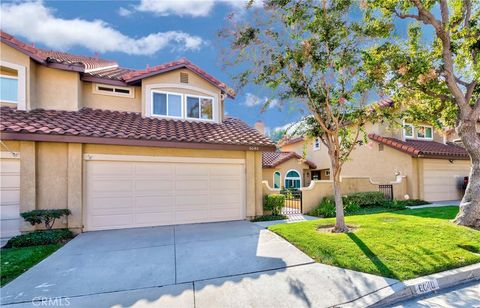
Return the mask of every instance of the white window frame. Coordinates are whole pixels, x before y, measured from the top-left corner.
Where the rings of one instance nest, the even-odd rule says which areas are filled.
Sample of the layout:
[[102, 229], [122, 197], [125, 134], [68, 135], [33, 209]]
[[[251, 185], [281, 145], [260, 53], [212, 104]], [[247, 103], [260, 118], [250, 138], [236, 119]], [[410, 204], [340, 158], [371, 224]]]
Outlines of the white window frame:
[[433, 140], [433, 136], [434, 132], [433, 130], [433, 126], [425, 125], [418, 125], [418, 128], [430, 128], [431, 130], [431, 137], [422, 137], [418, 136], [418, 133], [419, 129], [417, 129], [417, 139], [422, 140]]
[[[192, 120], [202, 121], [211, 122], [215, 122], [215, 111], [216, 113], [215, 106], [215, 98], [210, 96], [204, 96], [188, 94], [184, 94], [184, 101], [185, 119]], [[199, 118], [188, 117], [187, 111], [187, 98], [189, 97], [194, 98], [198, 98], [199, 100]], [[212, 103], [212, 119], [205, 119], [200, 116], [202, 116], [201, 105], [201, 101], [202, 97], [204, 99], [211, 99]]]
[[[315, 138], [313, 144], [313, 150], [315, 151], [319, 150], [321, 146], [321, 142], [320, 138]], [[317, 144], [317, 140], [318, 142], [318, 147]]]
[[280, 189], [281, 189], [281, 172], [277, 170], [278, 171], [274, 171], [273, 175], [273, 179], [272, 184], [274, 185], [272, 185], [274, 189], [276, 189], [278, 188], [275, 188], [275, 174], [278, 173], [280, 178], [279, 182], [279, 186], [278, 189]]
[[[403, 122], [403, 126], [402, 128], [403, 132], [403, 136], [404, 140], [411, 139], [415, 139], [415, 128], [413, 124], [407, 123], [404, 120]], [[405, 126], [410, 126], [412, 129], [412, 134], [411, 136], [407, 136]]]
[[18, 94], [19, 80], [18, 76], [5, 75], [1, 74], [0, 73], [0, 78], [4, 78], [17, 80], [17, 100], [14, 101], [10, 100], [2, 99], [1, 102], [8, 103], [18, 104]]
[[[5, 101], [3, 102], [17, 104], [17, 110], [26, 110], [26, 67], [16, 64], [0, 60], [0, 66], [2, 66], [16, 71], [17, 73], [17, 100], [16, 102], [12, 101]], [[12, 75], [8, 77], [13, 77]]]
[[[165, 118], [182, 119], [184, 118], [185, 112], [184, 95], [181, 93], [167, 91], [157, 90], [152, 90], [150, 94], [151, 110], [151, 116], [154, 117]], [[181, 116], [174, 116], [168, 115], [168, 110], [169, 110], [168, 105], [168, 97], [169, 93], [171, 95], [176, 95], [181, 97]], [[163, 94], [167, 95], [166, 96], [166, 112], [167, 114], [165, 115], [154, 114], [154, 110], [153, 106], [154, 102], [153, 96], [154, 98], [154, 93]]]
[[[135, 89], [132, 87], [127, 87], [108, 85], [106, 84], [94, 83], [92, 89], [92, 93], [102, 95], [130, 98], [135, 98]], [[123, 93], [119, 93], [115, 92], [115, 89], [129, 90], [129, 94]], [[113, 91], [111, 92], [100, 90], [99, 87], [112, 88]]]
[[[295, 180], [299, 179], [300, 183], [300, 187], [299, 188], [303, 187], [302, 184], [302, 177], [301, 173], [294, 169], [290, 169], [285, 173], [284, 184], [285, 189], [287, 189], [286, 181], [289, 180]], [[298, 179], [297, 177], [289, 177], [287, 176], [290, 171], [294, 171], [299, 175]]]

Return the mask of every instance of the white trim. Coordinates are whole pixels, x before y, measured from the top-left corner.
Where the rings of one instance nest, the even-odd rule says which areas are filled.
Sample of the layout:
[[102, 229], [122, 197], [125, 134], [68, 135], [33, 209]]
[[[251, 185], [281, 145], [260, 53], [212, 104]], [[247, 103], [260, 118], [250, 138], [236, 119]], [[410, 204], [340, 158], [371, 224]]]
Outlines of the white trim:
[[0, 66], [6, 67], [17, 71], [18, 88], [17, 91], [17, 102], [9, 102], [12, 103], [16, 103], [17, 105], [17, 109], [20, 110], [26, 110], [26, 68], [23, 66], [16, 64], [0, 60]]
[[[92, 89], [92, 93], [102, 95], [114, 96], [118, 97], [135, 98], [135, 90], [133, 87], [129, 87], [115, 86], [98, 83], [94, 83]], [[115, 92], [115, 88], [116, 89], [128, 90], [129, 92], [128, 94]], [[100, 90], [99, 87], [111, 88], [113, 91], [111, 92]]]
[[116, 64], [114, 65], [108, 66], [96, 68], [94, 69], [87, 69], [83, 72], [88, 73], [95, 72], [104, 70], [118, 68], [118, 64]]
[[[294, 180], [298, 179], [300, 182], [300, 189], [302, 186], [302, 177], [300, 172], [297, 172], [299, 171], [295, 169], [291, 169], [286, 172], [285, 171], [284, 184], [285, 189], [287, 189], [287, 187], [286, 183], [287, 179]], [[294, 171], [298, 174], [298, 178], [294, 177], [296, 178], [291, 177], [287, 177], [288, 173], [292, 171]]]
[[[280, 189], [281, 187], [281, 172], [277, 170], [278, 171], [274, 171], [273, 176], [273, 182], [272, 180], [273, 188], [276, 189]], [[275, 188], [275, 174], [278, 173], [280, 177], [279, 181], [280, 180], [279, 186], [280, 186], [279, 188]]]
[[[415, 139], [415, 128], [413, 124], [408, 123], [403, 120], [402, 128], [403, 134], [403, 139], [404, 141], [408, 139]], [[411, 126], [412, 130], [412, 136], [406, 136], [406, 131], [405, 126]]]
[[0, 153], [0, 158], [5, 159], [19, 159], [20, 157], [20, 153], [18, 152], [11, 152], [3, 151], [1, 152]]
[[[181, 93], [172, 92], [166, 91], [153, 90], [150, 92], [151, 100], [150, 98], [151, 104], [151, 116], [154, 117], [166, 118], [183, 119], [184, 117], [184, 95]], [[153, 97], [155, 93], [160, 94], [165, 94], [166, 96], [166, 115], [154, 114], [153, 111], [154, 110], [153, 105], [154, 101]], [[169, 112], [168, 95], [173, 95], [180, 96], [181, 102], [181, 116], [174, 116], [168, 115]]]
[[[192, 120], [197, 120], [210, 122], [214, 122], [216, 109], [215, 104], [215, 99], [212, 95], [212, 97], [208, 96], [202, 96], [190, 94], [184, 94], [185, 100], [184, 98], [185, 112], [185, 119]], [[187, 99], [188, 97], [197, 98], [199, 99], [199, 118], [188, 117], [187, 112]], [[205, 119], [200, 116], [202, 116], [201, 105], [201, 99], [211, 99], [212, 101], [212, 119]]]
[[212, 158], [196, 157], [182, 157], [160, 156], [147, 156], [125, 155], [98, 154], [95, 154], [84, 154], [84, 160], [91, 161], [127, 161], [150, 162], [158, 162], [181, 163], [196, 163], [219, 164], [245, 164], [245, 160], [243, 159]]
[[[425, 125], [418, 125], [417, 128], [417, 139], [420, 140], [433, 140], [434, 130], [433, 131], [433, 126]], [[420, 127], [426, 128], [430, 128], [431, 130], [431, 137], [419, 137], [418, 134], [419, 128], [422, 128]]]
[[[150, 84], [145, 86], [145, 91], [144, 95], [145, 99], [144, 101], [145, 105], [145, 116], [154, 116], [152, 106], [153, 106], [152, 97], [150, 93], [151, 91], [158, 90], [163, 91], [160, 89], [167, 88], [174, 88], [187, 90], [199, 92], [205, 94], [214, 98], [214, 104], [220, 104], [219, 98], [220, 100], [219, 94], [205, 89], [193, 86], [187, 84], [177, 83], [167, 83], [163, 84]], [[193, 121], [214, 122], [219, 123], [222, 117], [219, 113], [221, 109], [214, 105], [213, 114], [213, 120], [192, 119], [188, 119], [189, 121]]]

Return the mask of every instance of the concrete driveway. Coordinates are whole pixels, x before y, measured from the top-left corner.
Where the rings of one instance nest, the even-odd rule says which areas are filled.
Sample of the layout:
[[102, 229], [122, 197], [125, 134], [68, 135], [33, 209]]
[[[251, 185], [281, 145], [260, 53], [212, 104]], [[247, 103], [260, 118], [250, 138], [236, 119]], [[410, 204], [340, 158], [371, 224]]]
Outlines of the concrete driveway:
[[318, 264], [292, 245], [273, 233], [247, 221], [230, 222], [89, 232], [81, 234], [52, 255], [1, 289], [1, 303], [12, 307], [37, 306], [42, 303], [80, 307], [139, 307], [162, 306], [170, 307], [257, 306], [316, 306], [320, 303], [344, 303], [381, 288], [387, 287], [396, 281]]

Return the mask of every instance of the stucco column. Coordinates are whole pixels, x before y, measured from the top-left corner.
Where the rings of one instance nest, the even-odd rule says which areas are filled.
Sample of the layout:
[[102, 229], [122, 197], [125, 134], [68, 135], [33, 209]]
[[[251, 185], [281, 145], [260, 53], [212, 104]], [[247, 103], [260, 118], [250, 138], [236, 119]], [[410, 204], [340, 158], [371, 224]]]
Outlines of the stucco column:
[[256, 206], [256, 184], [255, 165], [255, 152], [251, 151], [246, 151], [246, 162], [245, 166], [246, 170], [246, 216], [251, 217], [255, 216]]
[[[20, 144], [20, 213], [30, 211], [36, 209], [36, 146], [35, 142], [29, 141], [21, 141]], [[34, 230], [33, 226], [21, 219], [20, 227], [20, 231], [25, 232]]]
[[261, 215], [263, 214], [262, 181], [262, 152], [258, 151], [256, 152], [255, 153], [255, 186], [256, 190], [255, 195], [255, 215]]
[[83, 185], [82, 180], [82, 168], [83, 164], [82, 157], [82, 144], [68, 143], [68, 157], [67, 194], [67, 207], [71, 210], [71, 214], [68, 218], [68, 228], [72, 230], [72, 231], [81, 232], [83, 218], [82, 203], [83, 205], [82, 190]]

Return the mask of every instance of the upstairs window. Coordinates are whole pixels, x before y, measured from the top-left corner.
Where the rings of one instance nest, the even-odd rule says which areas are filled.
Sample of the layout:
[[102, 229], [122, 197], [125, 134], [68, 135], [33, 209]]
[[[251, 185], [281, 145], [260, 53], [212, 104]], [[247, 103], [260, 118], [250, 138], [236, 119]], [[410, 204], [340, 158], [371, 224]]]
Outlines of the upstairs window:
[[94, 84], [93, 89], [93, 93], [107, 95], [125, 97], [130, 98], [134, 98], [134, 89], [129, 87], [114, 86], [102, 84]]
[[178, 118], [182, 118], [182, 96], [181, 94], [165, 92], [152, 91], [152, 95], [153, 115], [174, 117]]
[[0, 102], [14, 103], [18, 103], [18, 78], [17, 76], [5, 75], [1, 74], [3, 75], [0, 75]]
[[186, 98], [186, 117], [191, 119], [195, 119], [212, 120], [213, 118], [213, 99], [208, 97], [204, 97], [187, 95]]
[[404, 139], [410, 139], [414, 138], [414, 126], [411, 124], [404, 123], [403, 128]]
[[433, 138], [433, 127], [429, 126], [419, 126], [417, 129], [417, 138], [420, 139], [432, 140]]
[[313, 150], [319, 150], [320, 148], [320, 144], [321, 142], [319, 138], [316, 138], [314, 141], [313, 146]]

